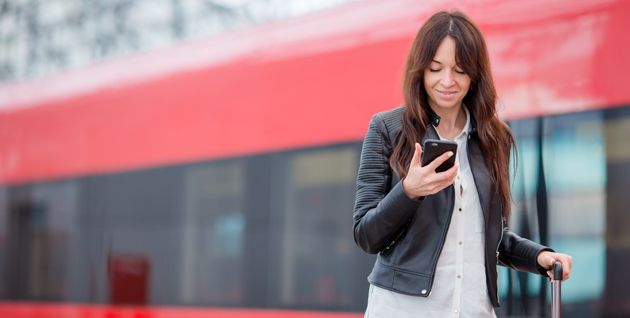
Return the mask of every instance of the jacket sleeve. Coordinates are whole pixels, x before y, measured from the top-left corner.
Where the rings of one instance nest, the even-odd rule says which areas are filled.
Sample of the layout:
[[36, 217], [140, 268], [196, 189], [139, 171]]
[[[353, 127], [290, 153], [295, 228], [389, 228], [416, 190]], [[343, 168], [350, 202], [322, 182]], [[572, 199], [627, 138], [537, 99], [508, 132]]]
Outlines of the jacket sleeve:
[[503, 237], [499, 245], [498, 252], [498, 260], [499, 264], [519, 271], [528, 272], [545, 276], [547, 276], [546, 270], [537, 264], [537, 258], [540, 252], [545, 251], [553, 251], [552, 249], [521, 237], [509, 230], [508, 226], [503, 228]]
[[389, 190], [392, 172], [388, 160], [391, 153], [391, 146], [384, 122], [380, 115], [376, 114], [372, 119], [363, 143], [356, 185], [356, 196], [353, 216], [354, 222], [354, 239], [356, 244], [367, 253], [375, 254], [387, 247], [421, 204], [421, 200], [413, 200], [404, 193], [401, 180]]

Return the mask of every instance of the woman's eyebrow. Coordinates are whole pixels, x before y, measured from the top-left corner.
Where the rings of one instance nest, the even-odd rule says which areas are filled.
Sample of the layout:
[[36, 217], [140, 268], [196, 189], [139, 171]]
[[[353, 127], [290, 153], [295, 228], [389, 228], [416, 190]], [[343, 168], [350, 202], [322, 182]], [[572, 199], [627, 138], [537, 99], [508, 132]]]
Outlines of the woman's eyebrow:
[[444, 64], [436, 60], [432, 60], [432, 62], [440, 64]]

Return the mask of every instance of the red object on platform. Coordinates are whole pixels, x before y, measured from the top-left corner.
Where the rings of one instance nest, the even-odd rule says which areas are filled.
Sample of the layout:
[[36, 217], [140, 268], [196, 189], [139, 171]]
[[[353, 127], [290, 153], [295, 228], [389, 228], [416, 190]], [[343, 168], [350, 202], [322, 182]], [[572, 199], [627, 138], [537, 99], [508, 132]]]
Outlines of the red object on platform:
[[148, 287], [149, 267], [149, 262], [147, 256], [122, 254], [111, 254], [108, 259], [108, 274], [110, 282], [110, 304], [147, 305], [149, 285]]

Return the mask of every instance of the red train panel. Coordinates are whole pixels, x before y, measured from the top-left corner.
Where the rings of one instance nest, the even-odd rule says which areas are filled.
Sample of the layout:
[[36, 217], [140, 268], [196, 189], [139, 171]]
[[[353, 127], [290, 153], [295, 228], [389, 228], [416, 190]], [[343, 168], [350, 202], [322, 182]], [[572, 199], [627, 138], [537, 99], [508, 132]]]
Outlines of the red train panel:
[[630, 43], [621, 40], [630, 28], [630, 1], [535, 1], [519, 2], [488, 0], [462, 4], [452, 1], [430, 4], [408, 0], [362, 2], [297, 20], [281, 22], [167, 49], [108, 62], [81, 70], [27, 83], [0, 87], [0, 184], [8, 184], [118, 171], [357, 140], [363, 136], [370, 114], [403, 103], [400, 92], [401, 72], [411, 40], [424, 19], [437, 9], [459, 8], [472, 16], [486, 34], [500, 97], [500, 112], [504, 119], [575, 111], [621, 105], [630, 101], [630, 92], [627, 88], [626, 74], [630, 69]]

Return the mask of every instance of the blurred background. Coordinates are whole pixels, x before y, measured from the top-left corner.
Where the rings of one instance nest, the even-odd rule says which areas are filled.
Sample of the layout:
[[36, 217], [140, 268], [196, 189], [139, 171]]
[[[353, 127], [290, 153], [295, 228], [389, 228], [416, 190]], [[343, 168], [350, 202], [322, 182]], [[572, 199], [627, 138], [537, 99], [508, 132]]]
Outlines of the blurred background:
[[[401, 105], [402, 70], [414, 35], [425, 20], [437, 10], [461, 9], [477, 23], [486, 37], [499, 96], [499, 115], [512, 126], [518, 145], [518, 168], [513, 171], [512, 185], [514, 201], [511, 224], [514, 231], [574, 257], [573, 277], [563, 285], [563, 311], [567, 317], [630, 317], [630, 85], [627, 78], [630, 71], [630, 0], [542, 1], [470, 0], [464, 1], [358, 0], [0, 0], [0, 317], [361, 317], [367, 301], [367, 276], [375, 260], [353, 244], [352, 227], [355, 181], [362, 141], [372, 114]], [[501, 317], [541, 317], [549, 311], [549, 284], [544, 278], [500, 269]]]

